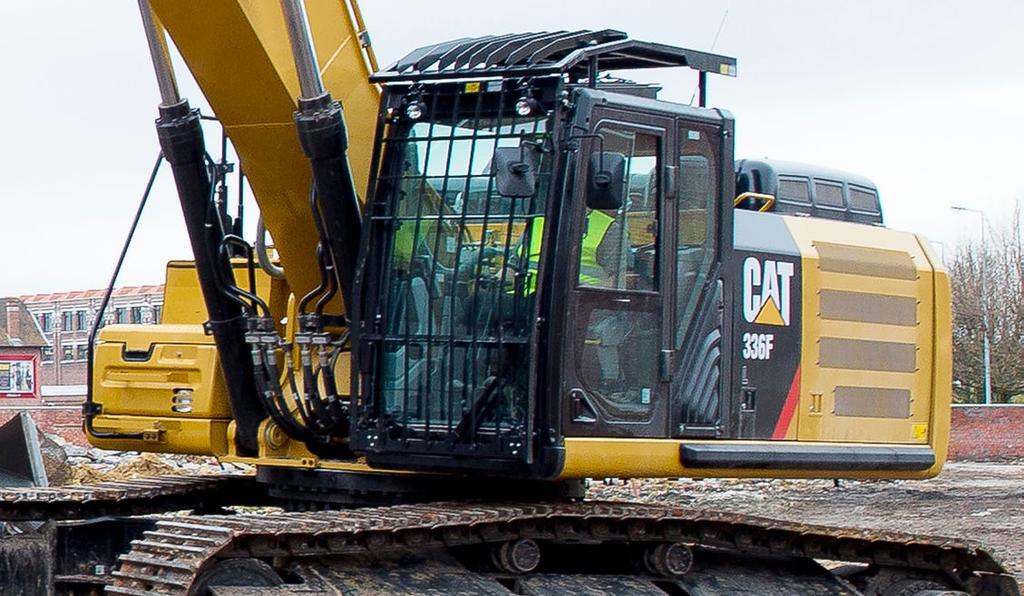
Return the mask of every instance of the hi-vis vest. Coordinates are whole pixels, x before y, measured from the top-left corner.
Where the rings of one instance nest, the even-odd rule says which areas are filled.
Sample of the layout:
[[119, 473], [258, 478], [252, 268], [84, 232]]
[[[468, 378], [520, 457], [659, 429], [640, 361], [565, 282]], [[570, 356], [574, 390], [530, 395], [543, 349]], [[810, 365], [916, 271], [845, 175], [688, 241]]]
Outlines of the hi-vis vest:
[[[607, 278], [607, 274], [597, 259], [597, 251], [608, 230], [616, 219], [598, 210], [591, 210], [587, 216], [587, 220], [581, 247], [579, 279], [579, 285], [598, 286], [605, 285]], [[532, 220], [530, 224], [524, 232], [530, 234], [530, 243], [528, 257], [528, 275], [525, 290], [526, 296], [535, 292], [537, 274], [543, 239], [544, 216], [538, 216]]]

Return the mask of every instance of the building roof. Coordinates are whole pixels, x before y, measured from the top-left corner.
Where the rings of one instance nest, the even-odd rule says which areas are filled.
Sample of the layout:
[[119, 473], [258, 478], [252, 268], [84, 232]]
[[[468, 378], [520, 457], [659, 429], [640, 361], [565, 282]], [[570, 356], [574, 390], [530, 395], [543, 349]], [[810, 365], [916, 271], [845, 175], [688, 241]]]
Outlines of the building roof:
[[[86, 290], [41, 294], [33, 294], [20, 296], [21, 301], [30, 306], [58, 302], [68, 302], [95, 299], [101, 299], [105, 293], [107, 289]], [[114, 297], [144, 296], [163, 293], [164, 285], [155, 285], [133, 286], [115, 288], [112, 295]]]
[[[0, 347], [41, 347], [49, 345], [34, 317], [23, 302], [17, 298], [11, 297], [7, 298], [0, 298]], [[15, 321], [10, 319], [16, 317]]]

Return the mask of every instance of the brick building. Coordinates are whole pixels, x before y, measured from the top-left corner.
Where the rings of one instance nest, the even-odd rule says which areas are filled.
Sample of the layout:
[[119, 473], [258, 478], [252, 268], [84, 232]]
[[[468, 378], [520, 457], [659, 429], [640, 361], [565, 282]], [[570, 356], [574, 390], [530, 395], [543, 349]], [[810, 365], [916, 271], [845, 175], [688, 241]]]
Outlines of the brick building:
[[1, 298], [0, 303], [0, 405], [10, 402], [24, 404], [23, 399], [38, 400], [41, 396], [40, 368], [43, 352], [49, 348], [48, 343], [36, 321], [23, 302], [16, 298]]
[[19, 298], [0, 298], [0, 425], [22, 412], [27, 412], [44, 432], [58, 434], [67, 440], [84, 445], [85, 441], [81, 428], [81, 395], [63, 396], [59, 390], [56, 395], [49, 395], [42, 382], [43, 352], [51, 353], [52, 348], [36, 319]]
[[[21, 412], [28, 412], [43, 432], [61, 435], [66, 440], [82, 445], [86, 444], [81, 428], [81, 405], [86, 393], [86, 374], [89, 331], [104, 295], [104, 289], [0, 298], [0, 424]], [[163, 303], [163, 285], [116, 288], [104, 318], [104, 323], [133, 323], [152, 324], [160, 321]]]
[[[88, 349], [88, 335], [106, 290], [87, 290], [22, 296], [20, 299], [34, 318], [47, 343], [41, 354], [41, 375], [44, 395], [84, 398]], [[120, 323], [151, 324], [160, 322], [163, 304], [163, 285], [150, 285], [118, 288], [114, 290], [104, 317], [104, 324]]]

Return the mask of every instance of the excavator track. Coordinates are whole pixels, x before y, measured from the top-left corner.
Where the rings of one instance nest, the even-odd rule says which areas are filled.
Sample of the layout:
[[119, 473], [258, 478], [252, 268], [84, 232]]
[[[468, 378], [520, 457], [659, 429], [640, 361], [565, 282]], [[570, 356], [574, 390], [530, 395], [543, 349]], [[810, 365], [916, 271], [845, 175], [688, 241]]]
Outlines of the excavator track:
[[[319, 593], [329, 588], [335, 593], [623, 593], [735, 594], [737, 580], [749, 594], [903, 594], [901, 586], [939, 587], [927, 578], [945, 578], [945, 585], [970, 594], [1018, 594], [1016, 584], [996, 560], [976, 543], [868, 530], [830, 528], [727, 513], [630, 503], [598, 502], [479, 504], [445, 502], [348, 510], [258, 515], [188, 516], [162, 519], [122, 556], [107, 593], [128, 596], [151, 594], [277, 595]], [[685, 545], [693, 560], [664, 573], [609, 569], [602, 561], [624, 560], [629, 552], [657, 552], [657, 545]], [[813, 560], [831, 560], [864, 565], [864, 569], [882, 569], [895, 579], [891, 593], [869, 582], [867, 591], [827, 571]], [[492, 557], [493, 565], [474, 566], [473, 560], [487, 560], [481, 553], [508, 553], [507, 544], [537, 546], [525, 552], [529, 569], [501, 564], [502, 556]], [[285, 571], [283, 580], [274, 579], [271, 565]], [[230, 581], [209, 579], [227, 570]]]
[[267, 491], [251, 474], [223, 474], [219, 475], [174, 475], [140, 478], [73, 486], [0, 489], [0, 585], [4, 594], [97, 594], [107, 584], [118, 555], [127, 551], [130, 542], [171, 512], [191, 511], [197, 514], [223, 512], [227, 506], [267, 504]]
[[260, 489], [252, 475], [236, 474], [215, 475], [172, 475], [105, 482], [87, 485], [35, 488], [0, 488], [0, 520], [13, 521], [85, 519], [109, 515], [145, 515], [180, 510], [213, 510], [220, 506], [244, 504], [261, 504], [263, 500]]

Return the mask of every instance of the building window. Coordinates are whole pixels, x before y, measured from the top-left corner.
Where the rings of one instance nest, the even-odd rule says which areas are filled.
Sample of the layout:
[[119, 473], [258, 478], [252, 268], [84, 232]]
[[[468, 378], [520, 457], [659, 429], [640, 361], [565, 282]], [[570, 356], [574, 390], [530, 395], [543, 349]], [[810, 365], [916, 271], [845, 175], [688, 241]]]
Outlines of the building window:
[[128, 323], [128, 312], [126, 308], [122, 307], [115, 308], [115, 313], [114, 322], [117, 324], [123, 324]]
[[81, 331], [86, 329], [87, 325], [87, 312], [83, 310], [79, 310], [74, 312], [74, 327], [76, 331]]
[[76, 360], [83, 361], [88, 359], [88, 344], [81, 344], [76, 346]]
[[162, 310], [162, 306], [153, 306], [153, 324], [160, 324], [161, 322]]
[[48, 363], [53, 362], [54, 358], [54, 351], [53, 347], [47, 346], [42, 348], [41, 355], [41, 359], [43, 363]]
[[41, 330], [45, 333], [52, 332], [53, 328], [53, 312], [44, 312], [38, 314], [37, 317]]
[[62, 362], [68, 362], [73, 361], [75, 356], [74, 349], [74, 345], [62, 345]]
[[132, 306], [131, 309], [131, 323], [140, 324], [144, 322], [143, 320], [142, 307], [140, 306]]
[[65, 311], [61, 313], [62, 315], [62, 319], [61, 330], [66, 332], [72, 330], [73, 322], [73, 313], [69, 311]]

